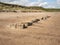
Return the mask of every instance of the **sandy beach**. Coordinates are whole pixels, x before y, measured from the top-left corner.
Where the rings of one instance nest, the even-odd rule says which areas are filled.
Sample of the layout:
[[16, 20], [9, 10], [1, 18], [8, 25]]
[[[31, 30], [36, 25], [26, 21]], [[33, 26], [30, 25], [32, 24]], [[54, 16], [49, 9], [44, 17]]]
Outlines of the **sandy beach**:
[[[35, 12], [31, 13], [33, 12], [29, 13], [30, 12], [26, 13], [16, 12], [18, 13], [10, 12], [6, 13], [8, 12], [1, 12], [0, 15], [0, 45], [60, 45], [60, 12], [39, 12], [35, 13], [37, 12], [33, 13]], [[24, 29], [20, 28], [16, 29], [12, 29], [8, 27], [10, 23], [11, 24], [14, 23], [18, 23], [22, 24], [20, 23], [31, 22], [33, 20], [37, 19], [41, 19], [42, 17], [46, 17], [47, 16], [51, 16], [51, 17], [44, 20], [41, 20], [37, 23], [32, 24], [34, 25], [27, 27], [29, 28]]]

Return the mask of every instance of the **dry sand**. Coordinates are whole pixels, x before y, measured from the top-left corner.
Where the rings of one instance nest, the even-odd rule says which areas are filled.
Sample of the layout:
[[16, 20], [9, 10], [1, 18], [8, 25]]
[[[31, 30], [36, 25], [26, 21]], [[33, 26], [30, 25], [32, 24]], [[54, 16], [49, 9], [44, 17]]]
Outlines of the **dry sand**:
[[[34, 13], [15, 13], [9, 12], [11, 13], [3, 12], [1, 13], [0, 14], [0, 45], [60, 45], [60, 12], [48, 12]], [[32, 20], [37, 19], [35, 18], [41, 19], [41, 17], [44, 17], [48, 15], [48, 16], [52, 16], [51, 17], [45, 20], [39, 21], [41, 22], [36, 23], [29, 27], [25, 29], [12, 29], [7, 27], [8, 24], [15, 23], [19, 23], [17, 22], [22, 23], [27, 22]]]

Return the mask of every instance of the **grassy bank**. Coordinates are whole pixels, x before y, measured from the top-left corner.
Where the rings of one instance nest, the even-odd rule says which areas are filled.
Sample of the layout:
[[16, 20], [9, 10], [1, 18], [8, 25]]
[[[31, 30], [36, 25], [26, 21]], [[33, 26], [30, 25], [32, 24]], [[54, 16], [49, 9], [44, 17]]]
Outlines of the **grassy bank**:
[[54, 9], [50, 8], [49, 10], [49, 8], [45, 8], [36, 6], [32, 6], [28, 7], [19, 5], [12, 4], [4, 3], [0, 2], [0, 11], [4, 10], [5, 11], [13, 11], [17, 10], [15, 11], [19, 10], [23, 12], [40, 12], [44, 11], [51, 12], [60, 12], [60, 9]]

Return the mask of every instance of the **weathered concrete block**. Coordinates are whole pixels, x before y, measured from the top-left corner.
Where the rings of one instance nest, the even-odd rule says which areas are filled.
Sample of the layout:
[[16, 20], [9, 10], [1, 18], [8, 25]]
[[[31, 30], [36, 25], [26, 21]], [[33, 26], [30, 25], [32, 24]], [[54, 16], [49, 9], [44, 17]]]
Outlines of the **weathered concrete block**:
[[40, 21], [40, 19], [36, 19], [31, 22], [36, 23], [39, 21]]
[[32, 26], [34, 24], [32, 22], [28, 22], [27, 24], [28, 26]]

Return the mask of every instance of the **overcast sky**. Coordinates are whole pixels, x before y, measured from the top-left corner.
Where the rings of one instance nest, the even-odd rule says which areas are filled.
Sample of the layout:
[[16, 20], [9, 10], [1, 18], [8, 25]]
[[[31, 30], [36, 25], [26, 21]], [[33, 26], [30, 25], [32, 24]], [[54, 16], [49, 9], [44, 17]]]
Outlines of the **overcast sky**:
[[60, 8], [60, 0], [0, 0], [1, 2], [5, 2], [9, 3], [22, 5], [27, 6], [41, 6], [47, 8]]

